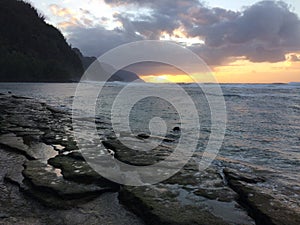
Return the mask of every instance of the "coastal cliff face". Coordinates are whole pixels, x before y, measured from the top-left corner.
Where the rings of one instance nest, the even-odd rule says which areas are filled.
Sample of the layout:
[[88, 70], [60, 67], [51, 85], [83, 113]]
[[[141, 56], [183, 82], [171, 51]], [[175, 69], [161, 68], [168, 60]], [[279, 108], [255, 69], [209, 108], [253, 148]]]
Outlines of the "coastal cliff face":
[[[65, 38], [58, 29], [53, 26], [46, 23], [44, 16], [40, 14], [28, 3], [18, 0], [0, 0], [0, 82], [78, 82], [86, 69], [96, 60], [96, 57], [89, 57], [83, 56], [79, 49], [73, 48], [67, 43]], [[137, 74], [124, 70], [120, 70], [107, 81], [131, 82], [136, 80], [143, 82]]]
[[41, 15], [28, 3], [16, 0], [0, 0], [0, 82], [20, 82], [24, 81], [29, 82], [57, 82], [78, 81], [83, 73], [83, 67], [79, 58], [66, 41], [64, 37], [59, 30], [45, 22], [45, 18]]
[[[115, 81], [124, 82], [134, 82], [132, 81], [139, 82], [144, 82], [137, 74], [130, 71], [125, 70], [121, 69], [122, 70], [119, 70], [110, 77], [107, 81], [111, 82]], [[73, 48], [73, 50], [79, 57], [85, 70], [87, 70], [91, 64], [95, 62], [98, 59], [95, 57], [90, 57], [84, 56], [78, 48]], [[110, 71], [114, 71], [114, 69], [112, 66], [107, 64], [101, 63], [101, 65], [99, 65], [102, 69], [104, 74], [105, 73], [110, 73]], [[96, 81], [105, 81], [104, 76], [102, 78], [101, 76], [94, 79]]]

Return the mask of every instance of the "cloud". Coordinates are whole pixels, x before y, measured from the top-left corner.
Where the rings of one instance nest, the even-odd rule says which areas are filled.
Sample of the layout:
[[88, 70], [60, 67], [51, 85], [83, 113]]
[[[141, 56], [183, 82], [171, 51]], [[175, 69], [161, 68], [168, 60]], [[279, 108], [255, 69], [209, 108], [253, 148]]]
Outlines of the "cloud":
[[[96, 26], [92, 27], [92, 22], [87, 20], [79, 20], [82, 26], [76, 26], [71, 24], [67, 31], [69, 34], [69, 41], [74, 45], [82, 49], [86, 54], [98, 56], [108, 50], [121, 44], [127, 43], [132, 41], [150, 39], [160, 39], [163, 34], [175, 35], [174, 31], [179, 30], [188, 38], [196, 38], [204, 40], [206, 44], [194, 44], [189, 47], [206, 61], [210, 65], [218, 65], [225, 64], [239, 57], [243, 57], [252, 62], [275, 62], [284, 61], [287, 53], [300, 51], [300, 21], [297, 15], [293, 13], [287, 4], [281, 1], [262, 1], [246, 8], [241, 12], [236, 12], [219, 8], [211, 8], [196, 0], [106, 0], [104, 1], [112, 7], [123, 7], [125, 10], [114, 15], [114, 20], [122, 25], [116, 28], [110, 30], [104, 29], [106, 21], [99, 19], [100, 23]], [[68, 16], [67, 11], [58, 9], [54, 7], [55, 14]], [[90, 12], [85, 12], [85, 14], [90, 14]], [[133, 14], [135, 11], [140, 13]], [[127, 13], [126, 9], [130, 9]]]
[[111, 30], [107, 30], [103, 27], [99, 26], [94, 28], [78, 27], [68, 27], [67, 32], [73, 34], [69, 36], [68, 40], [72, 45], [80, 48], [85, 55], [90, 56], [99, 56], [109, 50], [118, 46], [122, 44], [129, 43], [129, 42], [141, 40], [141, 37], [137, 36], [138, 35], [133, 35], [122, 30], [117, 29]]
[[[205, 37], [207, 51], [213, 51], [217, 50], [221, 55], [218, 56], [225, 58], [232, 56], [246, 56], [251, 62], [262, 62], [266, 61], [271, 62], [277, 62], [285, 59], [285, 54], [291, 51], [298, 50], [300, 49], [300, 22], [298, 16], [290, 11], [287, 5], [283, 2], [263, 1], [250, 7], [243, 12], [243, 14], [231, 20], [213, 25], [209, 27], [200, 28], [192, 33], [195, 35], [200, 35]], [[200, 52], [205, 49], [200, 49], [197, 50]], [[219, 51], [220, 47], [224, 51]]]
[[[211, 65], [216, 65], [225, 63], [233, 57], [245, 56], [249, 60], [253, 62], [275, 62], [284, 61], [287, 53], [300, 50], [300, 22], [297, 15], [290, 11], [289, 7], [284, 2], [266, 1], [262, 1], [248, 8], [239, 15], [233, 14], [231, 18], [228, 17], [225, 19], [210, 25], [199, 25], [188, 31], [188, 34], [192, 36], [200, 36], [205, 38], [206, 45], [198, 46], [191, 47]], [[226, 15], [229, 15], [227, 11]]]
[[52, 13], [57, 16], [62, 17], [73, 17], [74, 13], [69, 9], [67, 8], [63, 8], [56, 4], [51, 4], [49, 7]]
[[58, 27], [63, 30], [65, 30], [70, 27], [74, 28], [75, 27], [92, 27], [94, 24], [95, 17], [91, 14], [91, 12], [85, 9], [80, 8], [78, 11], [74, 11], [68, 8], [66, 8], [56, 4], [52, 4], [48, 6], [52, 14], [59, 18], [61, 21], [57, 22]]
[[81, 8], [80, 7], [80, 11], [84, 14], [87, 15], [91, 15], [91, 12], [88, 10]]
[[[185, 73], [177, 68], [170, 65], [165, 64], [161, 63], [153, 62], [141, 62], [143, 63], [139, 63], [131, 65], [123, 69], [130, 71], [134, 72], [134, 73], [146, 76], [151, 75], [158, 75], [165, 74], [174, 75], [181, 74], [185, 74]], [[194, 71], [197, 72], [199, 71]]]
[[300, 57], [296, 54], [290, 54], [288, 57], [288, 61], [293, 62], [300, 62]]

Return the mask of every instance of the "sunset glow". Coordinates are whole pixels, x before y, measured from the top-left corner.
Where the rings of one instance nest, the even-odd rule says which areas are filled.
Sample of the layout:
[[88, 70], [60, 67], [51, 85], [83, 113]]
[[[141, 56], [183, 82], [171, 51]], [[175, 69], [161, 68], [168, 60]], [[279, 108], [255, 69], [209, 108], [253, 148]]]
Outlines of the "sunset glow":
[[[80, 49], [84, 55], [98, 57], [110, 50], [120, 45], [141, 40], [158, 40], [176, 43], [192, 51], [204, 60], [211, 70], [216, 80], [222, 83], [284, 83], [300, 81], [300, 18], [300, 2], [295, 0], [287, 0], [281, 3], [276, 1], [258, 1], [254, 0], [234, 1], [212, 0], [203, 5], [200, 1], [163, 1], [158, 4], [151, 1], [141, 1], [93, 0], [82, 2], [73, 0], [63, 1], [56, 0], [52, 1], [47, 0], [43, 1], [32, 0], [33, 4], [46, 16], [48, 22], [59, 28], [64, 34], [71, 45]], [[164, 68], [159, 70], [146, 69], [132, 70], [146, 82], [162, 83], [177, 82], [195, 82], [192, 78], [180, 71], [176, 72]], [[202, 74], [199, 80], [205, 82], [205, 79]], [[194, 71], [199, 74], [202, 71]]]
[[[217, 82], [224, 83], [286, 83], [300, 81], [300, 53], [291, 53], [286, 55], [286, 60], [281, 62], [273, 63], [264, 62], [260, 63], [254, 63], [242, 58], [226, 65], [222, 66], [211, 67], [212, 73]], [[159, 83], [191, 83], [195, 82], [193, 78], [187, 75], [179, 73], [180, 74], [165, 74], [152, 75], [143, 75], [139, 76], [146, 82]], [[211, 82], [208, 80], [204, 81], [203, 75], [197, 80], [204, 82]], [[295, 60], [295, 56], [299, 56], [299, 61]], [[194, 74], [194, 76], [198, 76]]]
[[147, 82], [154, 83], [193, 83], [194, 81], [190, 76], [182, 74], [172, 75], [164, 74], [162, 75], [152, 75], [140, 76], [140, 78]]
[[300, 81], [300, 76], [299, 72], [300, 68], [300, 62], [293, 62], [288, 59], [285, 61], [274, 63], [269, 63], [265, 62], [261, 63], [254, 63], [247, 60], [238, 60], [225, 66], [221, 66], [213, 68], [213, 70], [217, 80], [222, 83], [287, 83], [296, 81]]

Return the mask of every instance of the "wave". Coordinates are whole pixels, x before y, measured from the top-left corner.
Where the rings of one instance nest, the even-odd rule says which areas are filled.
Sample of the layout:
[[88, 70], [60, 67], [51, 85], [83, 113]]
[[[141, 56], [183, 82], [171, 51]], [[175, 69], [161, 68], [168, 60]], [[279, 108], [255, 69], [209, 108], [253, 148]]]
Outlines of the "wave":
[[300, 86], [300, 82], [290, 82], [289, 85], [296, 86]]

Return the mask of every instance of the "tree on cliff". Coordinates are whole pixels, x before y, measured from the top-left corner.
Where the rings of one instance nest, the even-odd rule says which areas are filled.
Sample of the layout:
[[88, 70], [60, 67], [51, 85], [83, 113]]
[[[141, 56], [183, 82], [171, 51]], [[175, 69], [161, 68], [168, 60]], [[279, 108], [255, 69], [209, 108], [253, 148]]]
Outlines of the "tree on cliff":
[[79, 58], [67, 43], [64, 37], [59, 30], [45, 22], [45, 18], [40, 14], [28, 3], [18, 0], [0, 0], [0, 81], [36, 81], [55, 82], [75, 81], [79, 80], [83, 72], [83, 67]]

